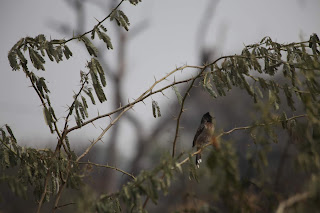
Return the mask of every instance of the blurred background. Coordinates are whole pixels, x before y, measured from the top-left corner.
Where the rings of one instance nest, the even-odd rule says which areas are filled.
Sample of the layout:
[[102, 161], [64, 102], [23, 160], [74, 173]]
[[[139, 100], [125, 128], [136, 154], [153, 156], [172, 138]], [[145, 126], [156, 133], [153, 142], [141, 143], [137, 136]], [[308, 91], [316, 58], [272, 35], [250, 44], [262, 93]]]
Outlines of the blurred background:
[[[258, 42], [267, 35], [279, 43], [288, 43], [308, 39], [312, 33], [320, 34], [320, 0], [272, 0], [266, 1], [248, 0], [238, 1], [200, 0], [196, 1], [190, 0], [145, 0], [134, 7], [126, 1], [120, 8], [129, 18], [131, 25], [128, 32], [109, 21], [105, 23], [115, 50], [107, 50], [104, 43], [98, 41], [94, 43], [100, 51], [99, 59], [107, 75], [107, 85], [105, 89], [108, 101], [101, 105], [90, 107], [89, 116], [93, 117], [113, 110], [139, 96], [151, 86], [154, 81], [181, 65], [201, 65], [223, 55], [241, 53], [243, 46]], [[104, 18], [119, 1], [115, 0], [32, 0], [26, 1], [13, 0], [0, 2], [0, 23], [1, 29], [0, 50], [0, 67], [1, 71], [0, 86], [0, 125], [9, 124], [20, 144], [41, 148], [55, 146], [56, 136], [51, 134], [45, 124], [40, 101], [22, 72], [12, 72], [7, 59], [7, 54], [11, 47], [21, 38], [27, 36], [35, 37], [40, 33], [51, 39], [68, 38], [90, 30], [100, 20]], [[88, 159], [94, 162], [116, 166], [136, 175], [143, 169], [152, 168], [164, 152], [170, 152], [175, 130], [175, 118], [178, 114], [179, 105], [173, 91], [169, 89], [162, 94], [156, 95], [137, 105], [129, 112], [106, 134], [101, 143], [89, 154]], [[177, 146], [178, 151], [190, 151], [193, 138], [203, 114], [209, 111], [214, 114], [217, 128], [226, 130], [238, 126], [248, 125], [253, 107], [248, 107], [249, 98], [237, 90], [232, 90], [228, 97], [213, 99], [198, 86], [192, 92], [186, 103], [187, 112], [183, 114], [180, 135]], [[57, 117], [62, 118], [66, 115], [67, 106], [72, 103], [74, 93], [78, 91], [80, 84], [80, 70], [86, 71], [85, 66], [90, 57], [82, 43], [73, 40], [69, 46], [73, 54], [72, 59], [55, 64], [47, 60], [45, 66], [46, 72], [36, 71], [47, 80]], [[71, 147], [81, 153], [101, 131], [111, 121], [106, 118], [72, 133], [70, 139]], [[128, 179], [110, 170], [99, 170], [96, 174], [99, 178], [92, 182], [92, 186], [96, 191], [113, 192]], [[153, 118], [151, 104], [152, 100], [156, 100], [160, 105], [162, 117]], [[182, 79], [196, 74], [198, 70], [190, 69], [176, 75], [174, 79]], [[186, 87], [181, 85], [179, 90], [183, 95]], [[241, 153], [244, 146], [240, 146], [236, 149]], [[7, 207], [8, 211], [14, 212], [14, 207]], [[243, 137], [239, 133], [238, 140]]]

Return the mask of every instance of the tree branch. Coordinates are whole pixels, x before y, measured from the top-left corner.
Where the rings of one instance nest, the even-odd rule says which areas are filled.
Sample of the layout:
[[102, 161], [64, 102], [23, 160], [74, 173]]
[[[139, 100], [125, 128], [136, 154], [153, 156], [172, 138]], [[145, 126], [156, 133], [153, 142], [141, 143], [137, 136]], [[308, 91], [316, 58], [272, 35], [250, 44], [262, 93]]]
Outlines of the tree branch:
[[180, 125], [180, 121], [182, 114], [184, 111], [183, 106], [184, 108], [185, 101], [195, 82], [195, 80], [201, 76], [205, 69], [206, 68], [202, 69], [196, 77], [194, 77], [183, 98], [182, 101], [179, 114], [177, 119], [175, 135], [173, 143], [172, 152], [172, 158], [174, 158], [175, 154], [175, 149], [178, 136], [179, 132]]
[[280, 203], [276, 211], [276, 213], [283, 213], [285, 209], [286, 208], [291, 206], [298, 202], [308, 199], [310, 197], [310, 193], [309, 192], [305, 192], [303, 193], [297, 194], [293, 196], [288, 198], [288, 199], [281, 202]]
[[[43, 106], [43, 107], [47, 108], [46, 103], [41, 95], [39, 91], [34, 83], [31, 78], [30, 73], [27, 73], [27, 75], [31, 83], [33, 88], [36, 92]], [[55, 128], [55, 132], [56, 132], [60, 140], [61, 136], [61, 135], [57, 126], [56, 121], [53, 122]], [[50, 107], [49, 103], [48, 104]]]
[[[263, 123], [254, 125], [241, 127], [237, 127], [225, 132], [220, 133], [217, 137], [216, 135], [216, 140], [217, 140], [221, 137], [225, 135], [227, 135], [239, 130], [246, 130], [254, 128], [258, 126], [262, 126], [273, 125], [279, 123], [283, 121], [288, 121], [293, 120], [298, 118], [307, 117], [307, 114], [301, 114], [303, 115], [299, 115], [291, 117], [285, 120], [279, 120], [272, 122], [271, 122], [267, 124]], [[211, 145], [213, 144], [210, 142], [204, 145], [197, 151], [191, 154], [191, 156], [193, 156], [202, 152], [202, 150]], [[189, 157], [187, 158], [186, 158], [177, 164], [180, 166], [189, 161]]]
[[107, 117], [118, 112], [134, 105], [155, 94], [158, 93], [162, 92], [167, 89], [175, 85], [188, 82], [200, 77], [200, 76], [193, 77], [185, 80], [174, 82], [162, 88], [155, 91], [152, 91], [156, 85], [165, 80], [170, 76], [178, 71], [182, 71], [187, 68], [200, 69], [202, 70], [207, 68], [221, 60], [227, 58], [237, 57], [240, 58], [249, 58], [244, 56], [238, 55], [229, 55], [227, 56], [222, 56], [217, 59], [213, 62], [203, 66], [198, 66], [186, 65], [179, 67], [175, 69], [159, 80], [155, 82], [152, 86], [131, 103], [129, 103], [111, 112], [101, 115], [98, 116], [87, 121], [83, 123], [81, 127], [77, 126], [72, 127], [67, 130], [67, 133], [73, 131], [91, 123], [94, 121], [104, 117]]
[[[109, 18], [114, 11], [116, 11], [125, 0], [121, 0], [117, 6], [110, 12], [108, 16], [105, 17], [105, 18], [98, 22], [98, 24], [94, 26], [96, 27], [100, 26], [103, 22]], [[73, 40], [81, 38], [81, 37], [86, 35], [90, 33], [95, 29], [93, 27], [93, 29], [84, 33], [79, 36], [73, 37], [69, 39], [64, 41], [64, 42], [58, 44], [64, 44], [69, 42]]]
[[130, 177], [134, 180], [136, 180], [136, 177], [135, 176], [116, 167], [111, 166], [107, 165], [103, 165], [94, 163], [87, 161], [89, 162], [78, 162], [79, 164], [83, 164], [92, 165], [98, 167], [102, 167], [112, 169], [120, 172]]
[[116, 118], [117, 119], [112, 120], [112, 121], [102, 132], [98, 137], [98, 138], [94, 140], [91, 144], [77, 159], [77, 161], [81, 160], [82, 158], [88, 154], [88, 153], [98, 141], [100, 141], [106, 132], [121, 118], [124, 113], [133, 107], [133, 105], [130, 106], [122, 111]]
[[40, 213], [41, 208], [45, 198], [47, 192], [48, 182], [50, 177], [50, 173], [51, 173], [49, 169], [48, 171], [45, 179], [44, 190], [42, 194], [38, 205], [37, 212], [38, 213]]

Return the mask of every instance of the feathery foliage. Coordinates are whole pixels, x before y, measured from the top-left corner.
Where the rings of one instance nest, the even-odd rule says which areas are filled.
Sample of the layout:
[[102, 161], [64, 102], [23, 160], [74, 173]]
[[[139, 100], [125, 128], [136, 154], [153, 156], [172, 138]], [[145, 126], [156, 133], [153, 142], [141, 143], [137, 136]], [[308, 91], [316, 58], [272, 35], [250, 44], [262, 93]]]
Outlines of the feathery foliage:
[[[209, 64], [196, 67], [200, 70], [197, 76], [180, 82], [174, 82], [155, 91], [155, 86], [176, 72], [191, 67], [187, 66], [176, 69], [155, 83], [134, 102], [120, 107], [112, 112], [89, 119], [87, 97], [96, 105], [93, 91], [101, 104], [107, 100], [103, 87], [107, 86], [105, 73], [98, 59], [99, 52], [92, 42], [96, 35], [105, 43], [108, 49], [113, 49], [110, 37], [106, 34], [107, 28], [101, 24], [107, 19], [114, 21], [128, 31], [130, 24], [128, 17], [118, 8], [122, 2], [103, 20], [94, 26], [92, 30], [71, 39], [49, 40], [41, 34], [33, 38], [29, 37], [20, 39], [8, 53], [8, 59], [13, 72], [22, 69], [32, 85], [42, 104], [45, 121], [52, 133], [57, 135], [58, 140], [54, 150], [49, 149], [41, 150], [23, 147], [19, 144], [10, 127], [6, 125], [0, 129], [0, 180], [9, 184], [10, 189], [19, 196], [26, 197], [28, 190], [32, 190], [40, 212], [43, 203], [53, 201], [53, 209], [57, 209], [61, 195], [65, 188], [78, 189], [83, 185], [86, 171], [81, 169], [80, 164], [87, 164], [80, 161], [122, 115], [136, 104], [153, 95], [171, 87], [174, 90], [183, 113], [184, 99], [176, 87], [178, 84], [192, 81], [191, 88], [196, 79], [200, 79], [200, 84], [214, 100], [226, 95], [235, 88], [243, 90], [250, 96], [259, 115], [249, 126], [239, 127], [217, 134], [215, 140], [222, 142], [220, 150], [210, 150], [207, 162], [207, 168], [212, 178], [210, 187], [205, 186], [211, 200], [210, 207], [205, 212], [216, 210], [232, 212], [255, 212], [267, 206], [273, 212], [282, 199], [290, 196], [262, 188], [271, 184], [270, 178], [265, 173], [271, 163], [268, 155], [271, 151], [271, 145], [279, 142], [279, 128], [290, 139], [298, 141], [295, 162], [299, 174], [305, 178], [305, 186], [300, 189], [305, 192], [303, 198], [309, 200], [308, 207], [302, 202], [297, 205], [299, 209], [306, 210], [311, 207], [318, 208], [318, 200], [320, 189], [320, 148], [319, 144], [320, 134], [320, 123], [319, 119], [320, 107], [319, 95], [320, 91], [319, 77], [320, 65], [319, 37], [313, 33], [308, 41], [285, 44], [276, 43], [269, 37], [263, 38], [259, 43], [245, 46], [241, 54], [221, 57]], [[170, 194], [170, 185], [180, 176], [197, 180], [200, 185], [201, 177], [191, 157], [200, 152], [207, 152], [206, 148], [211, 144], [206, 144], [200, 151], [183, 153], [177, 158], [167, 155], [152, 169], [142, 172], [136, 177], [117, 168], [103, 165], [134, 178], [113, 194], [104, 193], [88, 205], [92, 212], [146, 212], [145, 206], [149, 199], [157, 206], [161, 196]], [[57, 118], [51, 103], [46, 78], [37, 76], [33, 68], [44, 71], [47, 58], [58, 63], [74, 55], [66, 44], [74, 40], [83, 42], [91, 58], [87, 65], [88, 73], [80, 71], [80, 89], [73, 97], [73, 101], [64, 117]], [[80, 156], [73, 151], [74, 146], [68, 137], [69, 133], [102, 118], [114, 115], [119, 112], [117, 116], [103, 132]], [[243, 130], [251, 138], [254, 148], [247, 148], [245, 159], [249, 174], [241, 174], [239, 167], [239, 160], [233, 141], [224, 141], [224, 136]], [[152, 112], [154, 117], [161, 117], [159, 102], [152, 100]], [[69, 121], [72, 114], [77, 125], [69, 128]], [[140, 0], [128, 0], [133, 5], [139, 4]], [[176, 132], [176, 137], [179, 132], [179, 116]], [[276, 76], [282, 76], [284, 81], [278, 81]], [[295, 115], [298, 108], [303, 112], [299, 115]], [[8, 171], [13, 169], [15, 174], [11, 175]], [[57, 125], [59, 121], [63, 125]]]

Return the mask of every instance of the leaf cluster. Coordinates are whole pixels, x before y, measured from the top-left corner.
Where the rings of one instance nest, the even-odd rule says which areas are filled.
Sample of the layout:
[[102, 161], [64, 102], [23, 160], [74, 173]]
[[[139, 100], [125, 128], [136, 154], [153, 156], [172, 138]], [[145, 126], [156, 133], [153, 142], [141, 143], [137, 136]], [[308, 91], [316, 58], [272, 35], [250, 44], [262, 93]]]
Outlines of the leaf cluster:
[[[317, 96], [320, 92], [319, 77], [320, 64], [319, 59], [319, 44], [316, 33], [311, 37], [309, 42], [305, 42], [286, 44], [280, 44], [273, 41], [268, 37], [263, 38], [260, 43], [246, 46], [240, 55], [229, 56], [225, 58], [223, 62], [219, 64], [211, 64], [211, 71], [206, 72], [203, 77], [202, 85], [209, 93], [214, 98], [226, 95], [226, 91], [230, 91], [234, 86], [245, 90], [253, 99], [255, 103], [263, 99], [267, 94], [269, 100], [273, 105], [275, 109], [279, 109], [281, 103], [280, 92], [282, 91], [286, 98], [287, 105], [293, 110], [295, 110], [294, 100], [294, 96], [302, 100], [308, 97], [312, 98], [313, 103], [317, 101]], [[277, 73], [281, 73], [286, 80], [281, 84], [277, 83], [274, 77]], [[310, 48], [305, 43], [309, 43], [313, 54], [310, 54]]]
[[[80, 183], [82, 182], [79, 175], [79, 168], [77, 164], [73, 164], [70, 167], [70, 162], [66, 156], [61, 155], [57, 158], [51, 149], [38, 150], [31, 148], [25, 148], [18, 145], [17, 141], [12, 131], [8, 125], [5, 125], [5, 128], [0, 128], [0, 168], [1, 172], [0, 179], [1, 182], [7, 182], [12, 192], [16, 193], [19, 196], [26, 198], [28, 190], [32, 190], [36, 200], [39, 201], [43, 192], [45, 191], [45, 200], [49, 201], [51, 197], [56, 195], [59, 191], [61, 183], [66, 182], [68, 187], [74, 188], [78, 188]], [[75, 153], [70, 151], [71, 158], [74, 160], [77, 159]], [[15, 171], [11, 176], [9, 171]]]
[[[156, 205], [159, 198], [159, 194], [162, 193], [165, 195], [168, 194], [170, 185], [171, 185], [174, 178], [176, 172], [182, 172], [181, 167], [177, 164], [176, 159], [172, 159], [169, 155], [162, 159], [160, 163], [156, 167], [149, 171], [143, 171], [137, 176], [135, 180], [130, 182], [122, 187], [120, 191], [114, 194], [104, 194], [100, 196], [100, 198], [95, 205], [97, 212], [121, 212], [122, 208], [121, 209], [120, 203], [124, 204], [126, 211], [135, 212], [147, 212], [143, 206], [143, 200], [146, 196], [150, 198]], [[158, 175], [163, 174], [160, 176]]]
[[28, 66], [27, 67], [28, 61], [26, 55], [27, 52], [34, 68], [38, 70], [45, 70], [44, 63], [45, 65], [45, 61], [44, 57], [47, 56], [51, 61], [55, 61], [58, 63], [63, 60], [63, 55], [68, 60], [72, 55], [72, 53], [66, 44], [64, 39], [58, 40], [54, 40], [48, 41], [44, 35], [40, 34], [34, 38], [30, 37], [23, 38], [18, 41], [12, 48], [8, 54], [8, 58], [13, 71], [20, 70], [21, 66], [26, 75], [29, 71]]
[[123, 13], [124, 12], [120, 10], [117, 10], [113, 11], [110, 17], [110, 21], [111, 21], [115, 20], [118, 25], [118, 26], [122, 26], [127, 32], [129, 29], [130, 23], [128, 17]]

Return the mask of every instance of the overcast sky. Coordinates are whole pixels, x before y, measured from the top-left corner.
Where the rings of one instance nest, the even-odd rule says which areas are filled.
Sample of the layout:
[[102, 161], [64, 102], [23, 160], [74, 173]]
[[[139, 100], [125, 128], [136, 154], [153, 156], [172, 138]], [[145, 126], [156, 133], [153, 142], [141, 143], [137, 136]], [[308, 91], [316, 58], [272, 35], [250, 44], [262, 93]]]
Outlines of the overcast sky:
[[[259, 42], [264, 36], [268, 35], [278, 42], [285, 43], [307, 39], [311, 33], [320, 34], [320, 0], [223, 0], [218, 3], [208, 29], [208, 33], [202, 42], [197, 41], [197, 33], [204, 12], [208, 4], [209, 0], [144, 0], [137, 6], [132, 6], [128, 2], [124, 3], [122, 9], [128, 16], [131, 22], [131, 28], [144, 21], [148, 21], [148, 27], [140, 34], [130, 40], [127, 65], [130, 69], [125, 81], [126, 98], [136, 98], [154, 82], [154, 76], [158, 79], [176, 67], [184, 64], [197, 65], [199, 47], [204, 45], [217, 47], [220, 55], [240, 52], [244, 45]], [[0, 67], [1, 71], [0, 84], [0, 127], [6, 123], [10, 125], [20, 140], [40, 142], [46, 138], [55, 139], [44, 125], [44, 121], [40, 102], [22, 71], [18, 72], [12, 72], [7, 59], [7, 54], [11, 47], [22, 37], [29, 36], [33, 37], [39, 34], [44, 34], [49, 38], [68, 38], [73, 35], [67, 35], [57, 32], [55, 24], [62, 23], [71, 27], [75, 27], [76, 17], [73, 10], [62, 0], [51, 1], [47, 0], [0, 0], [0, 25], [1, 29], [0, 50]], [[86, 61], [91, 58], [75, 41], [69, 45], [75, 56], [70, 60], [57, 65], [47, 60], [45, 73], [41, 73], [49, 83], [57, 114], [61, 117], [65, 116], [66, 105], [71, 103], [73, 93], [79, 86], [79, 70], [85, 70]], [[109, 13], [108, 9], [102, 10], [100, 5], [87, 3], [85, 30], [90, 30], [96, 22], [96, 17], [99, 21]], [[151, 100], [147, 100], [146, 105], [142, 104], [134, 108], [141, 119], [143, 123], [153, 119], [151, 109]], [[88, 128], [77, 135], [91, 140], [101, 131]], [[155, 96], [164, 107], [168, 105], [169, 100], [161, 96]], [[98, 109], [101, 113], [111, 111], [112, 107], [107, 104]], [[112, 66], [115, 53], [109, 50], [107, 56]], [[90, 112], [93, 117], [97, 113], [97, 109]], [[145, 129], [151, 128], [150, 121]], [[95, 2], [109, 2], [96, 0]], [[106, 92], [110, 92], [107, 85]], [[97, 123], [103, 127], [104, 123]], [[115, 50], [118, 45], [114, 44]], [[108, 97], [111, 102], [112, 97]]]

